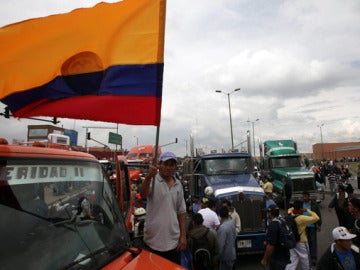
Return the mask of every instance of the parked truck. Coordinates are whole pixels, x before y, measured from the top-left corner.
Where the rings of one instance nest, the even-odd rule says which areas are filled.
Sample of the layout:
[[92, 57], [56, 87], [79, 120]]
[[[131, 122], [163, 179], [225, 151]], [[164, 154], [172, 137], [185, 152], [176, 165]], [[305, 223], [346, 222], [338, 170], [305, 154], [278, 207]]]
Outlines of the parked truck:
[[131, 201], [128, 177], [125, 165], [127, 159], [119, 159], [115, 185], [116, 198], [107, 175], [96, 158], [88, 153], [44, 147], [9, 145], [6, 140], [0, 138], [0, 215], [1, 219], [0, 228], [0, 253], [1, 269], [122, 269], [126, 270], [159, 269], [183, 269], [182, 267], [164, 259], [144, 249], [132, 247], [132, 242], [126, 224], [129, 219]]
[[191, 196], [205, 197], [216, 200], [218, 209], [223, 198], [229, 200], [235, 208], [241, 219], [241, 230], [237, 236], [236, 245], [238, 254], [262, 253], [265, 247], [264, 245], [266, 225], [265, 206], [265, 195], [263, 190], [253, 175], [253, 162], [250, 154], [246, 153], [230, 153], [226, 154], [212, 154], [195, 157], [185, 160], [183, 166], [183, 179], [188, 183]]
[[[152, 163], [155, 156], [155, 154], [156, 146], [152, 144], [148, 144], [146, 145], [137, 145], [131, 148], [127, 155], [127, 159], [130, 160], [141, 160], [145, 163]], [[158, 152], [157, 150], [158, 156], [158, 157], [161, 155], [162, 151], [161, 147], [159, 145], [158, 148]]]
[[313, 199], [320, 203], [324, 198], [325, 194], [323, 185], [316, 182], [314, 173], [305, 168], [305, 167], [302, 163], [301, 155], [298, 151], [296, 142], [292, 140], [266, 140], [260, 147], [260, 165], [263, 177], [268, 177], [272, 183], [274, 188], [273, 194], [274, 200], [279, 206], [283, 206], [284, 202], [284, 190], [283, 179], [287, 178], [292, 190], [292, 196], [291, 201], [298, 199], [302, 199], [302, 195], [303, 191], [308, 191]]

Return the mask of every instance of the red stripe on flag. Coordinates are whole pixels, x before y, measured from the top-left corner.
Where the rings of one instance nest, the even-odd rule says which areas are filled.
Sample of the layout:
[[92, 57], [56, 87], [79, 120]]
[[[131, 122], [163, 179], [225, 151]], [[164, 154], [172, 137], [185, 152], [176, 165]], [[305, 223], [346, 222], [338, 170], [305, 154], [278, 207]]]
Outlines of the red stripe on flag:
[[[160, 126], [161, 99], [151, 96], [147, 97], [141, 96], [119, 96], [113, 95], [101, 96], [89, 95], [56, 100], [49, 100], [45, 99], [29, 105], [21, 109], [14, 113], [14, 117], [20, 117], [24, 118], [28, 117], [41, 116], [62, 117], [71, 118], [75, 111], [79, 119], [91, 119], [97, 121], [102, 121], [135, 125], [150, 125]], [[124, 113], [119, 114], [119, 110]]]

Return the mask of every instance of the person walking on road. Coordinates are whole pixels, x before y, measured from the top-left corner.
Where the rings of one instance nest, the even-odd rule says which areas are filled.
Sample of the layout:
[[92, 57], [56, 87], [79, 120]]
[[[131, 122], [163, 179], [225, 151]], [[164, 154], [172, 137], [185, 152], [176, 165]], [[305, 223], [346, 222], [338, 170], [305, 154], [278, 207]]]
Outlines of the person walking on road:
[[[302, 208], [308, 209], [313, 211], [314, 212], [318, 215], [319, 219], [316, 223], [308, 224], [306, 228], [306, 233], [307, 235], [310, 252], [310, 257], [312, 265], [316, 265], [317, 259], [317, 232], [320, 232], [322, 222], [320, 209], [317, 202], [314, 200], [310, 198], [310, 193], [304, 190], [303, 195], [303, 203]], [[304, 215], [309, 215], [309, 212], [304, 211], [306, 212], [303, 212]]]
[[330, 195], [333, 196], [336, 194], [337, 184], [337, 179], [335, 173], [334, 174], [334, 169], [332, 169], [328, 175], [327, 177], [328, 179], [330, 190]]
[[221, 221], [221, 225], [219, 227], [217, 231], [217, 237], [219, 244], [219, 270], [232, 270], [236, 262], [236, 245], [235, 247], [236, 239], [236, 235], [235, 224], [229, 216], [229, 212], [227, 206], [222, 206], [219, 211]]
[[[318, 222], [320, 218], [318, 216], [315, 212], [305, 208], [302, 208], [303, 202], [298, 200], [294, 202], [294, 207], [289, 209], [288, 213], [292, 215], [297, 215], [295, 220], [300, 237], [300, 241], [296, 243], [296, 247], [290, 250], [290, 259], [291, 263], [286, 266], [286, 270], [296, 270], [299, 261], [303, 270], [310, 270], [311, 268], [310, 258], [310, 254], [307, 235], [306, 230], [307, 225], [312, 224]], [[309, 215], [303, 215], [306, 211]]]
[[279, 208], [275, 205], [270, 205], [267, 209], [267, 214], [270, 221], [266, 233], [266, 246], [264, 255], [260, 263], [265, 269], [268, 264], [270, 270], [285, 270], [286, 265], [290, 262], [290, 253], [288, 249], [281, 245], [280, 234], [281, 232], [279, 222], [275, 219], [279, 217]]
[[317, 266], [317, 270], [356, 270], [360, 269], [360, 260], [359, 249], [352, 244], [352, 240], [357, 236], [355, 234], [351, 234], [345, 227], [340, 226], [333, 229], [332, 234], [334, 241], [321, 257]]
[[159, 255], [178, 264], [181, 264], [181, 251], [185, 250], [187, 245], [186, 234], [186, 207], [182, 185], [180, 181], [174, 177], [177, 167], [177, 157], [171, 152], [164, 152], [160, 157], [158, 169], [154, 166], [150, 166], [149, 172], [141, 186], [141, 196], [147, 199], [146, 213], [147, 211], [144, 227], [144, 242], [147, 248], [154, 253]]
[[339, 226], [343, 226], [347, 228], [351, 226], [348, 222], [348, 214], [349, 216], [348, 207], [349, 194], [345, 191], [345, 187], [341, 185], [338, 186], [338, 191], [330, 202], [328, 206], [328, 209], [330, 213], [334, 207], [338, 220]]

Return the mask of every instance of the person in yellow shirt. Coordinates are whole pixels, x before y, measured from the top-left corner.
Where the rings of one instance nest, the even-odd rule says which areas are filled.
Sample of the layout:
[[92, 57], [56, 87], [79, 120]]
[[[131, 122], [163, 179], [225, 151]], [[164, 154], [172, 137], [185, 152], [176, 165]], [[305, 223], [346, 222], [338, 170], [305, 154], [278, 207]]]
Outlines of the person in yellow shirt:
[[[286, 270], [296, 270], [299, 261], [303, 270], [310, 270], [311, 268], [310, 253], [306, 231], [307, 224], [312, 224], [317, 222], [320, 218], [315, 212], [305, 208], [302, 208], [302, 201], [298, 200], [294, 202], [294, 206], [288, 210], [288, 214], [296, 216], [295, 220], [300, 237], [299, 243], [297, 241], [296, 247], [290, 250], [290, 259], [291, 263], [286, 266]], [[303, 212], [306, 212], [310, 215], [304, 215]]]
[[264, 192], [267, 193], [273, 193], [273, 185], [269, 178], [269, 177], [266, 176], [265, 178], [265, 182], [263, 186]]

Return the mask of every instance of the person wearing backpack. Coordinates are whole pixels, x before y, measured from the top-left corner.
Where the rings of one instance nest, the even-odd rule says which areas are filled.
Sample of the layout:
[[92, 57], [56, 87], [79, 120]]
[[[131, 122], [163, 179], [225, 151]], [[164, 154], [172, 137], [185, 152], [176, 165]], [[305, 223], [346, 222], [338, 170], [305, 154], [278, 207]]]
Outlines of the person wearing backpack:
[[[288, 210], [288, 213], [294, 216], [297, 216], [295, 220], [300, 238], [299, 242], [297, 242], [295, 248], [290, 250], [290, 259], [291, 263], [286, 266], [286, 270], [296, 270], [299, 261], [303, 270], [311, 270], [310, 256], [310, 252], [309, 248], [307, 235], [306, 230], [307, 225], [315, 223], [319, 221], [319, 216], [313, 211], [302, 207], [303, 202], [299, 200], [296, 200], [293, 205], [293, 207]], [[303, 215], [304, 211], [305, 212], [310, 215]]]
[[270, 205], [267, 209], [267, 215], [269, 222], [266, 233], [266, 246], [264, 255], [261, 261], [261, 264], [265, 269], [268, 264], [270, 270], [284, 270], [286, 266], [290, 261], [290, 256], [289, 249], [282, 245], [281, 234], [281, 227], [280, 229], [281, 224], [279, 221], [279, 208], [275, 205]]
[[188, 245], [191, 251], [193, 260], [193, 265], [196, 270], [210, 270], [215, 268], [216, 261], [219, 251], [219, 244], [215, 233], [211, 230], [203, 225], [204, 220], [201, 214], [195, 213], [192, 218], [191, 222], [192, 226], [189, 232]]
[[339, 185], [338, 187], [338, 191], [328, 205], [328, 209], [330, 213], [334, 207], [338, 220], [339, 226], [343, 226], [347, 228], [349, 228], [348, 219], [349, 214], [348, 207], [349, 195], [346, 191], [344, 186], [343, 185]]
[[232, 270], [236, 262], [236, 245], [235, 247], [236, 239], [236, 233], [235, 224], [229, 215], [229, 211], [226, 206], [222, 206], [219, 211], [220, 221], [220, 225], [217, 231], [217, 237], [219, 244], [219, 270]]

